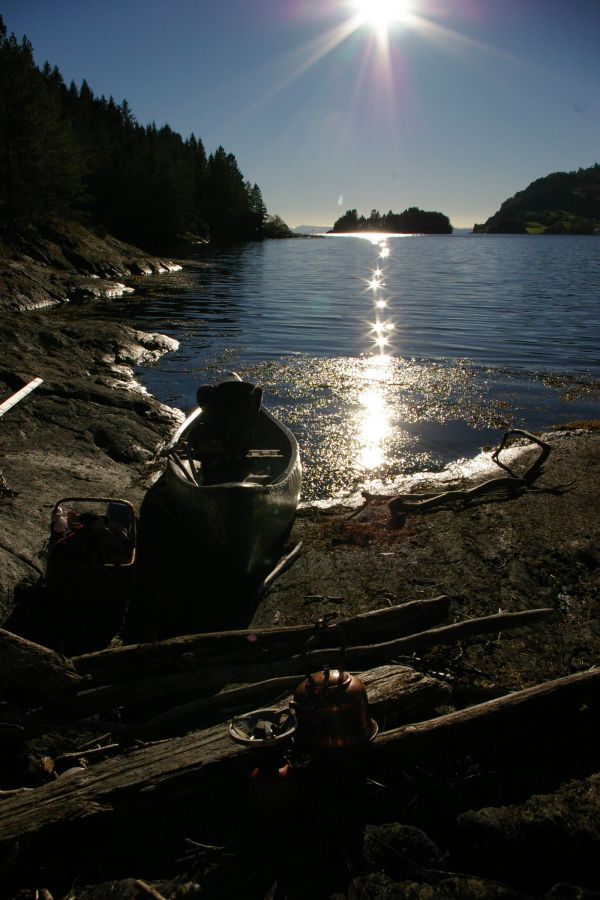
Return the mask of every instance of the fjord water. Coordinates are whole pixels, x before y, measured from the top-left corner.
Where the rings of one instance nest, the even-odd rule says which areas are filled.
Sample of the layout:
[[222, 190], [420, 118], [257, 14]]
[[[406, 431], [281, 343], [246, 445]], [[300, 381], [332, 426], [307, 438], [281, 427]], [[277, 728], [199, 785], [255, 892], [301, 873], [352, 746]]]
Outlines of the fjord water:
[[378, 236], [370, 235], [267, 241], [209, 253], [178, 275], [165, 276], [155, 296], [121, 305], [121, 314], [143, 328], [169, 334], [180, 342], [179, 350], [163, 357], [158, 365], [138, 370], [137, 377], [158, 399], [187, 411], [194, 406], [197, 384], [216, 381], [231, 369], [263, 385], [267, 404], [291, 426], [300, 441], [305, 468], [304, 500], [349, 496], [364, 487], [379, 488], [410, 472], [438, 469], [498, 441], [507, 427], [541, 429], [576, 419], [597, 418], [600, 389], [600, 238], [556, 236]]

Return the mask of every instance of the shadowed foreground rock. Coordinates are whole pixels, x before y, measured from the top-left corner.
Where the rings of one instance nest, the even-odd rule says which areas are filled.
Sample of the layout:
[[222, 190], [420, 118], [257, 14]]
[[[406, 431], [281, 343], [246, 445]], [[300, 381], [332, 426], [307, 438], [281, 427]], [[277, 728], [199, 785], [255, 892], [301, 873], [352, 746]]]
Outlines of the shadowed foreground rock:
[[534, 795], [521, 805], [495, 808], [487, 808], [462, 814], [458, 818], [460, 852], [462, 861], [476, 860], [476, 871], [485, 871], [494, 877], [523, 882], [532, 890], [544, 884], [550, 886], [559, 882], [580, 884], [592, 888], [598, 888], [598, 861], [600, 854], [600, 773], [582, 780], [566, 784], [551, 795]]

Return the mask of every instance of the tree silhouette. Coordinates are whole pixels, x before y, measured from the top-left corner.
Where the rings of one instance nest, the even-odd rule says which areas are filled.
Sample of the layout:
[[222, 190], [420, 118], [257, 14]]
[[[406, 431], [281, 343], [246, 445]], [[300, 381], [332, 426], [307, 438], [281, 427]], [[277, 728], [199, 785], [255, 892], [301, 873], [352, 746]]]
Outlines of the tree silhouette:
[[[0, 215], [5, 225], [12, 227], [15, 223], [56, 214], [74, 213], [78, 205], [83, 202], [83, 158], [69, 122], [64, 115], [61, 104], [56, 101], [55, 92], [64, 88], [59, 72], [45, 67], [41, 73], [34, 64], [32, 46], [25, 37], [18, 43], [14, 34], [8, 35], [3, 21], [0, 16]], [[48, 92], [48, 84], [55, 86]]]
[[0, 222], [6, 226], [58, 216], [85, 216], [88, 221], [122, 238], [155, 251], [164, 248], [179, 235], [194, 234], [220, 241], [261, 239], [266, 233], [267, 212], [259, 186], [243, 178], [234, 155], [220, 147], [207, 158], [202, 141], [193, 134], [185, 140], [167, 125], [140, 126], [126, 99], [117, 104], [113, 98], [96, 97], [85, 79], [78, 88], [73, 82], [67, 87], [58, 68], [45, 63], [41, 70], [36, 67], [30, 41], [9, 35], [0, 16]]
[[400, 213], [394, 213], [390, 210], [387, 214], [381, 215], [378, 210], [373, 209], [368, 219], [363, 216], [358, 216], [356, 209], [349, 210], [335, 222], [331, 232], [336, 233], [371, 232], [441, 234], [450, 234], [453, 230], [448, 217], [441, 213], [421, 210], [416, 207], [411, 207]]

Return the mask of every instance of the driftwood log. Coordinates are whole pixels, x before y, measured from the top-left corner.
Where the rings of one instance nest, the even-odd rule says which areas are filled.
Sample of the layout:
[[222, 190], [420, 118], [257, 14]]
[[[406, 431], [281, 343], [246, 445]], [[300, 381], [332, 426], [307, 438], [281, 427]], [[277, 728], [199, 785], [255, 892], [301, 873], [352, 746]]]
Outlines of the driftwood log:
[[3, 684], [10, 686], [12, 692], [26, 696], [37, 695], [53, 701], [74, 692], [83, 680], [69, 659], [56, 652], [3, 629], [0, 629], [0, 678]]
[[[393, 715], [396, 721], [407, 718], [418, 710], [420, 715], [425, 711], [448, 701], [451, 689], [447, 683], [421, 674], [410, 667], [393, 665], [377, 667], [361, 674], [367, 693], [372, 715], [382, 723], [388, 714]], [[261, 701], [260, 705], [287, 705], [292, 698], [290, 693], [299, 683], [298, 676], [286, 676], [222, 691], [218, 694], [172, 707], [144, 723], [143, 730], [150, 733], [158, 733], [174, 727], [193, 727], [209, 709], [226, 710], [232, 715]]]
[[[23, 794], [8, 797], [0, 803], [0, 848], [18, 841], [24, 854], [35, 843], [70, 827], [81, 831], [91, 825], [109, 819], [113, 827], [135, 815], [155, 816], [174, 803], [195, 801], [202, 795], [248, 774], [255, 758], [253, 753], [231, 741], [223, 724], [149, 746], [116, 759], [107, 760], [77, 774], [59, 779]], [[444, 754], [469, 751], [497, 743], [499, 733], [514, 737], [520, 729], [528, 729], [535, 720], [555, 718], [558, 726], [560, 713], [577, 711], [582, 701], [600, 698], [600, 669], [592, 669], [521, 691], [457, 712], [380, 734], [370, 747], [373, 765], [396, 761], [443, 745]]]
[[[553, 613], [549, 608], [515, 613], [504, 613], [430, 629], [386, 642], [341, 648], [308, 649], [287, 658], [248, 663], [181, 666], [164, 674], [154, 674], [136, 679], [133, 664], [137, 647], [124, 648], [123, 656], [127, 663], [118, 670], [121, 675], [128, 674], [132, 680], [96, 685], [90, 672], [79, 683], [79, 691], [73, 691], [68, 703], [55, 704], [55, 698], [39, 698], [32, 707], [3, 704], [0, 719], [4, 726], [0, 731], [0, 741], [6, 743], [21, 740], [44, 731], [49, 725], [54, 727], [99, 716], [106, 727], [120, 734], [169, 733], [177, 721], [190, 728], [219, 713], [230, 714], [250, 705], [265, 705], [290, 691], [302, 676], [327, 664], [356, 671], [393, 662], [435, 646], [462, 640], [472, 636], [529, 626], [543, 620]], [[156, 646], [158, 652], [174, 653], [184, 639], [175, 639]], [[156, 662], [151, 646], [140, 645], [141, 653]], [[101, 659], [106, 662], [106, 655], [92, 654], [76, 662]], [[383, 615], [373, 617], [379, 627], [390, 619]], [[202, 642], [209, 634], [189, 639]], [[106, 676], [107, 668], [100, 668], [100, 679]], [[156, 664], [153, 671], [162, 671]], [[116, 719], [113, 710], [120, 710]], [[123, 717], [122, 711], [132, 714]]]
[[376, 665], [384, 661], [429, 649], [435, 646], [456, 642], [478, 635], [489, 633], [497, 633], [515, 628], [526, 627], [537, 623], [553, 615], [555, 611], [551, 608], [541, 608], [518, 612], [497, 614], [463, 621], [451, 625], [438, 627], [383, 643], [350, 647], [344, 652], [328, 650], [310, 651], [302, 656], [302, 660], [310, 669], [311, 664], [321, 666], [325, 664], [335, 665], [342, 664], [348, 668], [355, 668]]
[[557, 679], [430, 720], [402, 726], [381, 734], [377, 740], [377, 754], [380, 759], [394, 759], [398, 753], [414, 754], [426, 750], [430, 752], [435, 748], [443, 748], [444, 754], [467, 749], [471, 753], [483, 744], [498, 744], [504, 734], [514, 737], [515, 732], [528, 729], [538, 721], [553, 722], [558, 728], [561, 713], [575, 710], [589, 698], [600, 700], [600, 667], [588, 670]]
[[313, 624], [266, 629], [250, 629], [181, 636], [154, 643], [132, 645], [94, 652], [73, 658], [74, 665], [81, 675], [92, 675], [94, 685], [108, 684], [151, 676], [158, 672], [162, 674], [188, 672], [197, 667], [205, 668], [230, 662], [236, 665], [255, 662], [261, 663], [299, 653], [304, 648], [312, 646], [333, 647], [381, 640], [392, 634], [396, 636], [408, 635], [439, 624], [447, 618], [450, 601], [445, 595], [434, 598], [414, 601], [362, 614], [339, 621], [321, 620]]
[[301, 676], [319, 669], [325, 664], [358, 670], [380, 665], [434, 646], [455, 642], [472, 636], [530, 626], [552, 615], [553, 609], [544, 608], [514, 613], [504, 613], [465, 621], [452, 625], [440, 627], [385, 642], [351, 647], [311, 650], [286, 658], [243, 664], [211, 665], [204, 667], [190, 667], [184, 674], [180, 671], [162, 676], [155, 675], [136, 681], [102, 685], [80, 691], [63, 713], [65, 718], [81, 718], [121, 707], [130, 709], [140, 704], [174, 702], [187, 696], [217, 694], [227, 685], [244, 683], [249, 684], [287, 676]]
[[[154, 809], [159, 794], [165, 802], [178, 795], [180, 783], [184, 796], [188, 789], [188, 778], [193, 782], [197, 774], [206, 789], [219, 784], [221, 778], [228, 780], [237, 772], [245, 772], [252, 754], [229, 738], [226, 724], [221, 724], [184, 737], [164, 741], [128, 755], [98, 763], [82, 773], [52, 782], [27, 794], [37, 798], [46, 811], [37, 822], [34, 809], [25, 804], [9, 808], [8, 804], [18, 797], [6, 797], [0, 804], [0, 850], [3, 841], [18, 837], [34, 837], [44, 834], [47, 827], [64, 824], [69, 817], [77, 820], [114, 812], [115, 820], [135, 813], [135, 804], [129, 809], [127, 795], [132, 790], [143, 807], [145, 794], [150, 798], [150, 809]], [[392, 666], [361, 673], [374, 714], [382, 722], [393, 710], [406, 713], [415, 708], [430, 709], [447, 698], [447, 685], [406, 667]], [[165, 783], [166, 793], [158, 786]], [[11, 826], [8, 821], [13, 815], [15, 819]]]

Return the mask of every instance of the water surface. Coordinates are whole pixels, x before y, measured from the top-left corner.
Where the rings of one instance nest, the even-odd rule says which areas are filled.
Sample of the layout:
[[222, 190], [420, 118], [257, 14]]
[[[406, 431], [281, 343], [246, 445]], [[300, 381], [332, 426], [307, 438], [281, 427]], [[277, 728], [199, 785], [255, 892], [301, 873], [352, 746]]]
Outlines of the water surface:
[[140, 370], [136, 375], [158, 399], [186, 410], [194, 406], [196, 385], [216, 380], [230, 369], [262, 384], [270, 407], [290, 424], [300, 441], [305, 467], [305, 500], [348, 496], [363, 487], [380, 488], [405, 473], [436, 469], [498, 441], [507, 426], [541, 430], [555, 423], [599, 416], [600, 356], [600, 241], [597, 237], [453, 236], [324, 237], [248, 244], [210, 255], [180, 274], [163, 276], [154, 296], [120, 303], [118, 313], [142, 328], [168, 333], [180, 342], [179, 350], [164, 357], [157, 366]]

